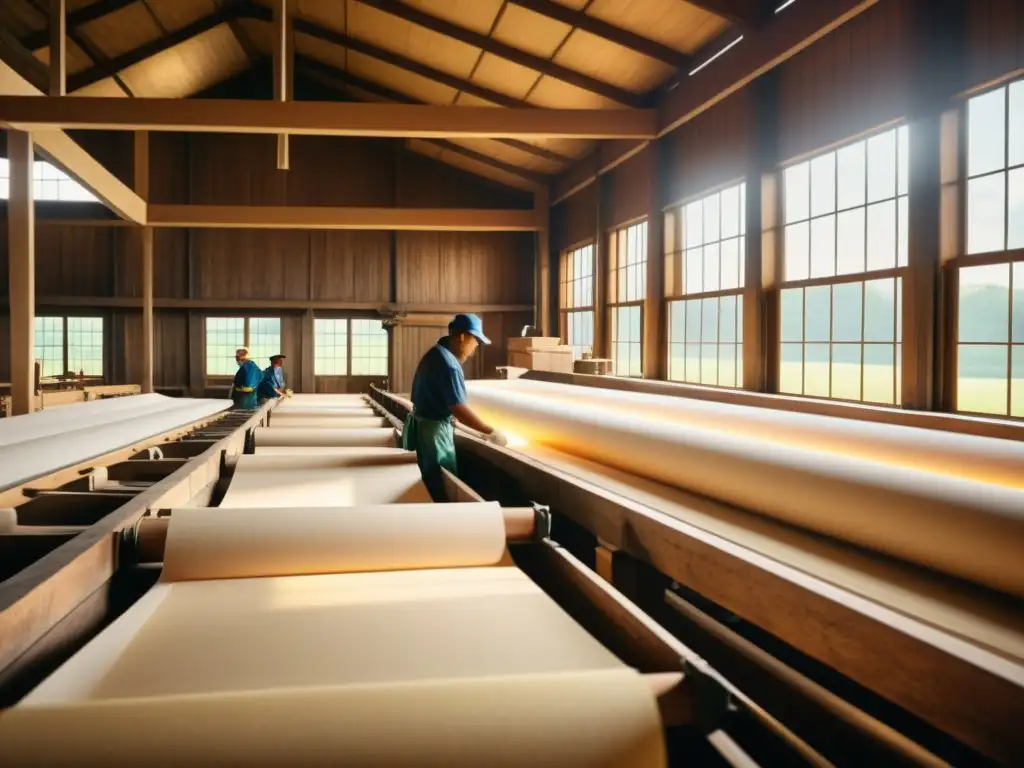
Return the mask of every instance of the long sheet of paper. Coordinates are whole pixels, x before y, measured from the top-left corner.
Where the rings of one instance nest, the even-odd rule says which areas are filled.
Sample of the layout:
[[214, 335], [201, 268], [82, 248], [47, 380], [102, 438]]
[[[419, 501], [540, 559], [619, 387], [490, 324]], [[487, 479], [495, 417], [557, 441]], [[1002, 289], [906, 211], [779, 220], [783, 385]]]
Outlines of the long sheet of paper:
[[272, 430], [280, 427], [289, 428], [322, 428], [345, 429], [370, 429], [387, 427], [388, 423], [384, 418], [371, 415], [367, 416], [344, 416], [330, 415], [292, 416], [286, 412], [271, 415], [269, 426]]
[[302, 407], [365, 407], [368, 401], [366, 395], [350, 394], [295, 394], [284, 399], [276, 406], [281, 408]]
[[363, 455], [386, 456], [401, 455], [408, 452], [401, 448], [387, 447], [346, 447], [302, 446], [256, 446], [254, 451], [256, 455], [274, 455], [291, 456], [310, 455], [333, 456], [344, 456]]
[[372, 417], [376, 415], [373, 409], [367, 406], [325, 407], [299, 406], [286, 407], [279, 406], [271, 411], [271, 421], [278, 419], [284, 420], [289, 418], [298, 417], [324, 416], [335, 417]]
[[341, 508], [245, 509], [176, 508], [172, 513], [166, 540], [162, 577], [166, 581], [359, 572], [494, 565], [504, 555], [506, 534], [500, 505], [493, 503], [413, 504]]
[[394, 430], [381, 428], [367, 429], [286, 427], [264, 428], [260, 427], [254, 430], [255, 446], [323, 447], [395, 447]]
[[509, 388], [473, 388], [472, 405], [486, 421], [525, 439], [732, 504], [1020, 596], [1024, 595], [1024, 568], [1020, 568], [1020, 552], [1024, 550], [1024, 490], [966, 480], [831, 453], [614, 410], [595, 408], [591, 404], [536, 397]]
[[382, 683], [619, 668], [622, 664], [515, 567], [487, 567], [161, 583], [31, 693], [19, 707], [73, 701], [267, 690], [277, 688]]
[[423, 484], [414, 453], [405, 452], [388, 456], [367, 455], [331, 456], [298, 455], [294, 456], [240, 455], [232, 480], [220, 505], [224, 508], [309, 507], [341, 507], [429, 502], [430, 496]]
[[358, 765], [367, 768], [479, 767], [648, 768], [665, 765], [666, 756], [657, 708], [642, 677], [628, 668], [593, 671], [320, 688], [112, 701], [95, 704], [13, 708], [0, 718], [0, 762], [8, 766], [75, 765], [138, 766], [246, 766], [253, 767]]

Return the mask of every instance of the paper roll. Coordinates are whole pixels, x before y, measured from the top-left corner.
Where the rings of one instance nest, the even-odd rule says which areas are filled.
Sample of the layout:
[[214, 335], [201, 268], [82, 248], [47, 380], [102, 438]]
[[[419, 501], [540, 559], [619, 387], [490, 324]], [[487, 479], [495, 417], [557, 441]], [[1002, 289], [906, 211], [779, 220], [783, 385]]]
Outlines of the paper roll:
[[413, 453], [404, 452], [394, 455], [310, 455], [288, 456], [246, 455], [240, 456], [227, 491], [220, 504], [221, 508], [310, 507], [339, 507], [430, 502], [430, 497], [424, 485]]
[[346, 447], [302, 446], [255, 446], [254, 453], [259, 455], [302, 456], [300, 455], [338, 456], [342, 457], [347, 456], [363, 455], [386, 456], [399, 455], [407, 453], [404, 449], [391, 447]]
[[376, 415], [373, 409], [367, 406], [335, 407], [328, 406], [322, 407], [302, 406], [288, 407], [279, 406], [271, 411], [271, 420], [278, 419], [287, 419], [295, 417], [313, 417], [317, 416], [336, 417], [372, 417]]
[[505, 524], [498, 503], [457, 503], [366, 506], [355, 508], [174, 509], [167, 534], [162, 579], [168, 581], [442, 568], [493, 565], [501, 559], [506, 545]]
[[506, 431], [536, 442], [719, 500], [1018, 595], [1024, 595], [1024, 568], [1020, 568], [1020, 552], [1024, 550], [1024, 491], [949, 477], [717, 431], [595, 407], [584, 402], [553, 400], [497, 387], [474, 387], [471, 401], [482, 417]]
[[666, 755], [656, 703], [643, 677], [628, 668], [570, 673], [419, 682], [140, 699], [41, 707], [14, 707], [0, 716], [0, 762], [7, 767], [81, 765], [134, 766], [320, 766], [356, 765], [368, 768], [459, 766], [592, 768], [614, 766], [645, 768], [665, 765]]
[[265, 446], [300, 447], [395, 447], [394, 429], [376, 429], [314, 428], [304, 427], [281, 427], [269, 428], [259, 427], [254, 430], [254, 440], [257, 447]]
[[468, 382], [469, 391], [504, 388], [532, 396], [590, 405], [595, 408], [668, 421], [812, 449], [825, 451], [968, 479], [1024, 488], [1024, 443], [1012, 441], [917, 428], [747, 406], [739, 406], [684, 398], [561, 384], [525, 379], [503, 382]]
[[272, 430], [280, 427], [289, 428], [347, 429], [370, 429], [387, 427], [388, 423], [384, 418], [372, 416], [365, 417], [357, 416], [338, 416], [332, 415], [310, 416], [292, 416], [286, 412], [278, 414], [271, 414], [269, 426]]

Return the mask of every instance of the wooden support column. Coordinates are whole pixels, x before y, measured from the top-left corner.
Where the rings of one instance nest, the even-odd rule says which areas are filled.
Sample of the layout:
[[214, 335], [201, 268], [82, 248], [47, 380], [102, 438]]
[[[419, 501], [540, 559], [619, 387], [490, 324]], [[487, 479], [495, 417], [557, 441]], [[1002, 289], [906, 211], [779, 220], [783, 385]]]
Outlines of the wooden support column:
[[10, 346], [11, 396], [11, 414], [15, 416], [33, 412], [35, 401], [35, 376], [34, 325], [35, 311], [34, 258], [33, 141], [31, 133], [14, 130], [7, 130], [7, 152], [10, 171], [8, 213], [9, 303], [11, 342]]
[[[609, 255], [609, 244], [604, 225], [604, 191], [605, 187], [603, 174], [597, 173], [594, 183], [595, 189], [594, 277], [595, 283], [594, 348], [594, 358], [610, 358], [611, 347], [608, 311], [609, 287], [608, 273]], [[597, 163], [597, 153], [595, 153], [595, 166]]]
[[[313, 309], [307, 309], [302, 316], [300, 385], [297, 389], [300, 393], [315, 394], [315, 318]], [[391, 342], [389, 333], [389, 361], [394, 359], [390, 346]]]
[[535, 292], [535, 318], [534, 323], [540, 330], [543, 336], [557, 335], [558, 331], [553, 328], [551, 306], [552, 294], [551, 287], [552, 283], [550, 245], [550, 213], [549, 192], [545, 186], [534, 191], [534, 209], [539, 221], [539, 228], [536, 235]]
[[665, 218], [663, 212], [665, 197], [665, 182], [663, 168], [667, 167], [663, 142], [653, 141], [643, 151], [647, 158], [649, 173], [647, 216], [647, 274], [646, 297], [644, 305], [642, 368], [644, 379], [667, 379], [667, 349], [665, 312], [665, 273], [664, 266]]
[[[943, 203], [943, 179], [956, 164], [956, 130], [949, 131], [949, 119], [944, 116], [954, 95], [967, 85], [963, 80], [965, 48], [966, 0], [912, 0], [911, 44], [913, 83], [911, 90], [908, 224], [908, 267], [903, 282], [902, 321], [902, 408], [918, 410], [935, 410], [944, 404], [953, 407], [951, 391], [943, 392], [943, 360], [950, 368], [955, 357], [942, 354], [943, 347], [954, 344], [954, 334], [944, 333], [940, 314], [942, 282], [943, 230], [959, 219], [959, 209], [950, 210]], [[955, 312], [955, 297], [947, 292], [946, 312]], [[955, 286], [956, 269], [948, 271]]]
[[[153, 231], [150, 226], [139, 227], [137, 233], [137, 248], [141, 266], [142, 324], [142, 340], [141, 359], [142, 367], [141, 390], [144, 394], [154, 392], [154, 324], [153, 301]], [[148, 201], [149, 197], [150, 167], [149, 156], [149, 134], [145, 131], [135, 131], [133, 138], [133, 190], [144, 200]]]
[[49, 28], [50, 32], [49, 65], [49, 96], [66, 96], [66, 6], [65, 0], [50, 0]]
[[760, 76], [750, 87], [753, 91], [750, 130], [751, 139], [747, 164], [746, 189], [744, 274], [742, 343], [743, 367], [742, 388], [756, 392], [777, 392], [780, 350], [779, 342], [780, 302], [778, 287], [782, 279], [779, 204], [781, 189], [777, 167], [778, 161], [779, 86], [777, 72], [773, 71]]
[[[285, 102], [291, 100], [293, 84], [292, 67], [293, 58], [291, 24], [291, 19], [287, 0], [277, 0], [274, 7], [274, 46], [273, 50], [274, 66], [274, 101]], [[277, 137], [277, 170], [288, 170], [290, 166], [290, 156], [289, 135], [280, 133]]]

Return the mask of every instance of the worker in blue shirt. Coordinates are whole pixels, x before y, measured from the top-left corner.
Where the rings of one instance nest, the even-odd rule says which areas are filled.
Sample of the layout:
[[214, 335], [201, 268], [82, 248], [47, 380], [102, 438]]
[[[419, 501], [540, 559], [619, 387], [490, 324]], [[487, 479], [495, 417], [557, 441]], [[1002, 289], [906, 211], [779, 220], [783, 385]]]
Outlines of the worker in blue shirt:
[[415, 451], [422, 478], [434, 502], [446, 502], [442, 468], [456, 474], [457, 469], [454, 439], [454, 420], [485, 435], [487, 440], [501, 446], [508, 444], [505, 435], [483, 422], [468, 405], [462, 364], [474, 353], [479, 344], [490, 344], [490, 340], [484, 335], [480, 318], [471, 314], [457, 314], [449, 324], [447, 336], [441, 338], [422, 358], [415, 372], [411, 393], [413, 410], [406, 419], [403, 434], [403, 446], [406, 450]]
[[262, 377], [262, 372], [257, 364], [249, 358], [248, 350], [240, 347], [236, 352], [235, 358], [239, 368], [234, 377], [233, 383], [230, 394], [235, 409], [254, 409], [258, 407], [256, 390]]
[[282, 353], [270, 357], [270, 366], [263, 370], [262, 377], [257, 389], [258, 403], [261, 405], [271, 399], [282, 397], [288, 395], [285, 385], [283, 373], [283, 361], [287, 358]]

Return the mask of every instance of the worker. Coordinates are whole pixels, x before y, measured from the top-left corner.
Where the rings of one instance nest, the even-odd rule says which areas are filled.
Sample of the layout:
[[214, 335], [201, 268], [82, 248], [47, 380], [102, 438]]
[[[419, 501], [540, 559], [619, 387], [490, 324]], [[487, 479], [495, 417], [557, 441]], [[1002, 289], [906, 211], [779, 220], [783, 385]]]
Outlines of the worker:
[[249, 358], [249, 351], [245, 348], [236, 349], [235, 359], [239, 366], [234, 378], [231, 390], [231, 397], [234, 409], [254, 409], [258, 407], [256, 390], [262, 378], [262, 372], [257, 364]]
[[282, 354], [277, 354], [270, 357], [271, 365], [264, 370], [259, 384], [257, 388], [258, 402], [261, 405], [272, 399], [276, 399], [288, 395], [285, 385], [283, 371], [283, 362], [287, 357]]
[[454, 439], [454, 420], [484, 435], [489, 442], [502, 446], [508, 442], [501, 432], [481, 420], [468, 405], [462, 364], [474, 353], [479, 344], [490, 344], [490, 340], [484, 335], [480, 318], [472, 314], [457, 314], [448, 325], [448, 336], [443, 337], [423, 356], [416, 369], [411, 392], [413, 410], [406, 419], [403, 432], [403, 446], [406, 450], [415, 451], [422, 478], [433, 500], [440, 503], [446, 501], [442, 468], [456, 474], [457, 469]]

